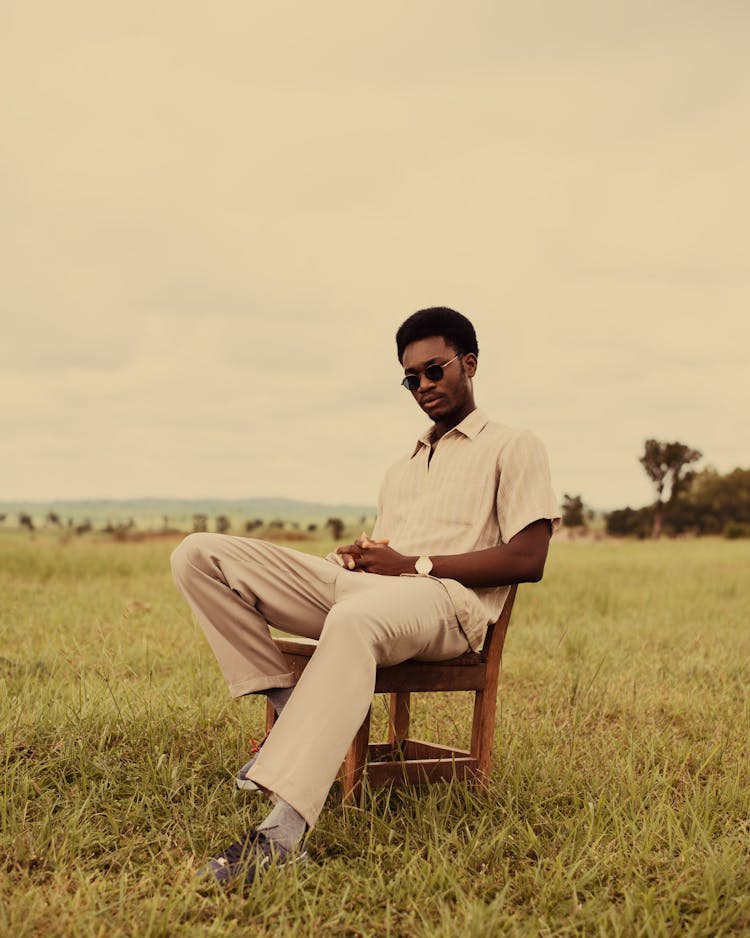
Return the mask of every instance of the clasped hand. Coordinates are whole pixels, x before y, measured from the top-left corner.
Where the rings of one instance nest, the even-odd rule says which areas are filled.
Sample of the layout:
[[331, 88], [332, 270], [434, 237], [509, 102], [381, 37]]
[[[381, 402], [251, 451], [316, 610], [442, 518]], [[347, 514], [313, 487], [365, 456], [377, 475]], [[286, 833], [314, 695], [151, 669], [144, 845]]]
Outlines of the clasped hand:
[[344, 567], [354, 571], [373, 573], [383, 575], [397, 576], [413, 569], [413, 562], [410, 567], [408, 559], [389, 546], [389, 539], [385, 538], [372, 540], [364, 533], [352, 544], [337, 548], [336, 552], [342, 559]]

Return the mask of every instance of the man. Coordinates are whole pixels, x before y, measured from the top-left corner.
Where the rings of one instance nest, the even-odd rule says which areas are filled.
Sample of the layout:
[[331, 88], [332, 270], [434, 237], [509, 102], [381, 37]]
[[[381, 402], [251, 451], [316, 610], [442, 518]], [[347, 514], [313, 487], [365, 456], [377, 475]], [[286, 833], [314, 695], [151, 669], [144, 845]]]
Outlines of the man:
[[[376, 668], [410, 659], [442, 661], [481, 647], [487, 625], [498, 618], [510, 584], [542, 579], [551, 531], [559, 521], [545, 449], [533, 434], [491, 422], [474, 402], [473, 379], [477, 369], [478, 349], [474, 326], [457, 311], [441, 307], [417, 311], [400, 326], [396, 339], [404, 386], [433, 422], [412, 451], [388, 470], [380, 493], [375, 531], [321, 559], [262, 541], [216, 534], [192, 534], [173, 553], [173, 574], [205, 632], [234, 697], [260, 692], [269, 698], [280, 717], [260, 750], [239, 773], [237, 785], [269, 794], [275, 805], [263, 822], [201, 870], [223, 883], [240, 877], [252, 881], [266, 866], [306, 862], [305, 835], [314, 825], [347, 750], [370, 705], [374, 690]], [[269, 635], [268, 623], [290, 633], [321, 641], [297, 685]]]

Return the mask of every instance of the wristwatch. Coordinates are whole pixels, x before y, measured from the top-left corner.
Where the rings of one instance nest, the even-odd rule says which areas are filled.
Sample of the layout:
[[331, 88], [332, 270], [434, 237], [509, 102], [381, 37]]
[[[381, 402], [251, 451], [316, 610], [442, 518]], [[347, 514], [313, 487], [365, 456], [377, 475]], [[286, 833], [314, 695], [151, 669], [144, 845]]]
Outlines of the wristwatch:
[[433, 564], [429, 556], [422, 555], [418, 558], [415, 564], [415, 570], [419, 576], [429, 576], [433, 568]]

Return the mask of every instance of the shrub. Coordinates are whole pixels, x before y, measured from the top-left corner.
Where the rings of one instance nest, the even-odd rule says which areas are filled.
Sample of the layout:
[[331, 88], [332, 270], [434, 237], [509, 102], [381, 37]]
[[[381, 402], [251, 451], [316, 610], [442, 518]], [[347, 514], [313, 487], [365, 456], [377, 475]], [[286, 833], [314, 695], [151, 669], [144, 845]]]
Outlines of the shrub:
[[650, 536], [653, 524], [653, 510], [651, 506], [638, 509], [633, 509], [629, 507], [612, 511], [606, 515], [606, 530], [608, 535], [615, 536], [635, 536], [641, 538]]

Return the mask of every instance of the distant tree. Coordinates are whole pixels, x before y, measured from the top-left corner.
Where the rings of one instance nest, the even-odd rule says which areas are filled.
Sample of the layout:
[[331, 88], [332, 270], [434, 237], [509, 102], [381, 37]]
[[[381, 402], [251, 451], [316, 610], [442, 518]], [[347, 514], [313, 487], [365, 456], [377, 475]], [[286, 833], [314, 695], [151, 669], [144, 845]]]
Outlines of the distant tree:
[[59, 515], [53, 511], [49, 511], [45, 517], [45, 523], [51, 526], [61, 527], [62, 525]]
[[563, 497], [562, 512], [562, 522], [567, 527], [584, 527], [586, 524], [585, 513], [585, 508], [581, 495], [572, 496], [566, 493]]
[[227, 515], [221, 515], [217, 516], [216, 521], [216, 529], [217, 533], [225, 533], [231, 529], [231, 522]]
[[284, 529], [284, 522], [280, 519], [273, 519], [269, 524], [269, 529], [279, 531]]
[[326, 522], [325, 527], [330, 529], [333, 539], [338, 540], [342, 537], [345, 527], [343, 520], [337, 517], [331, 517]]
[[130, 532], [134, 530], [135, 526], [133, 519], [129, 519], [129, 521], [116, 524], [112, 533], [113, 533], [116, 539], [123, 541], [128, 539]]
[[75, 529], [75, 534], [82, 535], [91, 531], [92, 529], [92, 524], [90, 519], [85, 519], [81, 524], [77, 525]]
[[720, 474], [714, 469], [709, 467], [695, 475], [688, 490], [681, 493], [670, 505], [666, 526], [673, 533], [720, 534], [731, 524], [750, 524], [750, 469], [737, 468], [726, 474]]
[[671, 501], [688, 488], [695, 474], [686, 467], [702, 457], [702, 453], [681, 442], [663, 442], [649, 438], [645, 443], [644, 455], [639, 459], [656, 490], [657, 497], [654, 507], [652, 538], [659, 538], [663, 529], [665, 502], [665, 493], [668, 492], [667, 501]]
[[314, 523], [311, 523], [307, 525], [307, 530], [309, 533], [313, 533], [317, 531], [318, 526]]
[[35, 529], [32, 517], [28, 514], [24, 513], [20, 513], [18, 519], [19, 523], [19, 527], [26, 529], [30, 531], [34, 531]]
[[0, 524], [4, 523], [6, 519], [7, 515], [4, 513], [0, 513]]
[[192, 516], [193, 526], [193, 532], [197, 533], [206, 532], [208, 529], [208, 515], [204, 513], [197, 513]]
[[606, 533], [611, 536], [633, 536], [643, 539], [649, 536], [652, 530], [654, 510], [651, 505], [638, 509], [627, 508], [614, 510], [605, 515]]
[[263, 526], [263, 520], [255, 518], [255, 519], [246, 521], [244, 527], [246, 533], [251, 533], [259, 528]]

